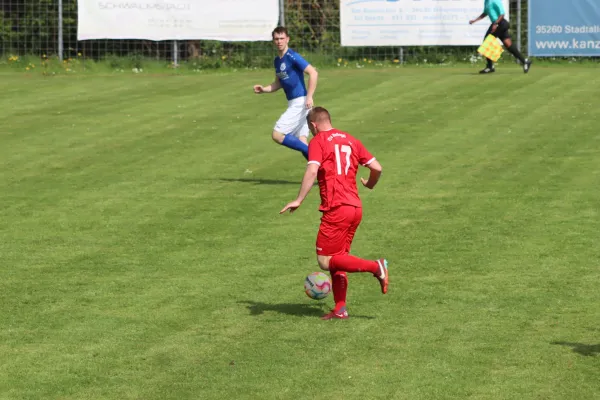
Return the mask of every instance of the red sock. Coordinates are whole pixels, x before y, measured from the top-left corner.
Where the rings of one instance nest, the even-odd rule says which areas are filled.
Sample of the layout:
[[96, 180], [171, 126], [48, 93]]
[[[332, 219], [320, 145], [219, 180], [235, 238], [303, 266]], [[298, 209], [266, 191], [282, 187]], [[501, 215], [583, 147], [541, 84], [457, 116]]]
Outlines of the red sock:
[[334, 256], [330, 259], [329, 266], [329, 270], [332, 272], [336, 272], [341, 271], [353, 273], [354, 272], [369, 272], [375, 274], [379, 274], [379, 265], [376, 261], [366, 260], [347, 254], [345, 255], [338, 255]]
[[336, 272], [331, 272], [332, 280], [333, 295], [335, 303], [334, 311], [338, 312], [341, 308], [346, 306], [346, 297], [348, 284], [347, 273], [338, 271]]

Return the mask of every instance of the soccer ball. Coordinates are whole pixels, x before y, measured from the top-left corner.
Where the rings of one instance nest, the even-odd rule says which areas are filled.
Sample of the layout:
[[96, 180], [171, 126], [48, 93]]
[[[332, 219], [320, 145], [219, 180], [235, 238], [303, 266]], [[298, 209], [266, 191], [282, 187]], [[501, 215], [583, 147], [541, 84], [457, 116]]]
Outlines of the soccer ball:
[[329, 294], [332, 288], [332, 284], [329, 276], [322, 272], [314, 272], [307, 276], [304, 283], [305, 293], [312, 299], [318, 300], [326, 298]]

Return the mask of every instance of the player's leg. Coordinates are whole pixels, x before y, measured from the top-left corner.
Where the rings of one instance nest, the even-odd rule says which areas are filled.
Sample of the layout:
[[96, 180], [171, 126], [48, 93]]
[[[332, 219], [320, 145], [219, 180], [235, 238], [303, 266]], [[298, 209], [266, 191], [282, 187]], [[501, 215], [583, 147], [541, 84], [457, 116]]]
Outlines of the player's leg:
[[331, 272], [332, 284], [333, 295], [335, 304], [332, 312], [324, 316], [323, 319], [340, 318], [347, 318], [346, 298], [348, 285], [348, 278], [346, 272], [340, 271]]
[[[346, 310], [346, 305], [348, 282], [347, 273], [343, 271], [334, 271], [336, 272], [331, 272], [333, 292], [335, 305], [333, 313], [339, 312], [342, 309]], [[345, 254], [349, 254], [353, 238], [360, 223], [360, 218], [357, 220], [351, 221], [350, 225], [346, 234], [346, 243], [344, 251]], [[319, 256], [318, 259], [320, 265], [322, 269], [321, 263], [329, 269], [329, 262], [332, 256], [324, 257], [326, 256]]]
[[[480, 74], [484, 74], [491, 73], [495, 72], [495, 68], [492, 60], [488, 58], [486, 58], [486, 66], [482, 71], [481, 69]], [[491, 24], [484, 36], [484, 41], [487, 37], [489, 34], [495, 35], [491, 33], [492, 29], [492, 25]]]
[[286, 134], [282, 133], [275, 129], [272, 134], [272, 139], [277, 143], [284, 146], [297, 151], [301, 152], [305, 159], [308, 159], [308, 147], [307, 142], [302, 140], [298, 138], [294, 135], [290, 133]]
[[282, 144], [285, 137], [285, 134], [282, 133], [278, 131], [274, 130], [272, 133], [272, 138], [276, 143], [281, 144]]
[[[349, 207], [349, 212], [353, 214], [350, 225], [346, 233], [345, 242], [345, 253], [333, 256], [329, 261], [329, 269], [334, 271], [339, 270], [347, 272], [371, 272], [380, 282], [382, 293], [387, 293], [387, 288], [389, 280], [387, 270], [387, 262], [385, 259], [373, 260], [367, 260], [353, 256], [349, 254], [352, 242], [357, 229], [362, 219], [362, 208]], [[347, 269], [357, 269], [353, 271]]]
[[[330, 272], [332, 279], [332, 283], [335, 306], [332, 312], [323, 317], [325, 319], [339, 315], [346, 311], [346, 305], [348, 282], [347, 273], [343, 271], [337, 271], [333, 272]], [[353, 238], [360, 221], [355, 220], [350, 223], [346, 235], [344, 253], [349, 253]], [[329, 268], [329, 262], [332, 256], [318, 256], [318, 261], [321, 268], [328, 270]]]
[[350, 253], [353, 239], [358, 228], [362, 220], [362, 208], [355, 208], [355, 215], [346, 235], [346, 244], [345, 253], [348, 254]]
[[[375, 275], [381, 272], [377, 261], [367, 260], [352, 256], [347, 253], [349, 233], [353, 224], [358, 224], [362, 215], [362, 210], [351, 206], [340, 206], [323, 214], [317, 238], [317, 259], [320, 267], [331, 272], [339, 271], [352, 273], [359, 272], [369, 272]], [[352, 229], [355, 233], [356, 228]]]
[[[350, 228], [352, 221], [343, 214], [335, 211], [325, 212], [322, 217], [316, 243], [317, 253], [317, 259], [320, 269], [329, 270], [329, 264], [332, 254], [341, 253], [345, 253], [345, 238], [347, 230]], [[335, 305], [332, 311], [321, 318], [325, 320], [332, 319], [346, 319], [348, 316], [346, 305], [346, 297], [348, 285], [348, 280], [346, 272], [342, 271], [330, 271], [332, 282], [332, 288]]]
[[306, 117], [307, 111], [302, 118], [299, 127], [294, 134], [301, 141], [308, 146], [308, 141], [309, 133], [310, 133]]
[[524, 57], [517, 47], [513, 42], [509, 30], [510, 26], [507, 21], [503, 20], [498, 28], [497, 37], [501, 39], [504, 44], [506, 48], [514, 57], [520, 61], [524, 71], [526, 73], [528, 72], [531, 64], [529, 60], [524, 58]]
[[525, 65], [526, 61], [524, 57], [520, 52], [517, 47], [512, 41], [511, 37], [509, 35], [505, 35], [507, 36], [502, 40], [506, 48], [514, 57], [520, 61], [522, 65]]
[[[334, 308], [328, 313], [322, 316], [321, 319], [325, 320], [334, 319], [347, 319], [348, 315], [346, 303], [346, 298], [348, 286], [348, 280], [347, 273], [343, 271], [330, 271], [332, 283], [332, 289], [334, 301]], [[327, 256], [317, 255], [317, 259], [320, 267], [325, 270], [329, 270], [329, 262], [332, 256]]]
[[347, 278], [345, 273], [362, 272], [371, 272], [380, 282], [385, 281], [385, 290], [382, 283], [382, 291], [387, 293], [387, 262], [383, 260], [371, 261], [352, 256], [347, 254], [354, 235], [362, 217], [362, 209], [349, 206], [342, 206], [324, 213], [321, 222], [317, 239], [317, 259], [320, 267], [325, 270], [329, 270], [332, 276], [333, 291], [336, 305], [332, 313], [325, 315], [324, 319], [347, 317], [346, 306]]
[[274, 141], [282, 145], [297, 151], [301, 152], [306, 159], [308, 158], [308, 145], [293, 134], [293, 133], [297, 131], [300, 124], [299, 117], [302, 113], [302, 109], [294, 102], [291, 101], [287, 109], [281, 116], [275, 125], [272, 137]]

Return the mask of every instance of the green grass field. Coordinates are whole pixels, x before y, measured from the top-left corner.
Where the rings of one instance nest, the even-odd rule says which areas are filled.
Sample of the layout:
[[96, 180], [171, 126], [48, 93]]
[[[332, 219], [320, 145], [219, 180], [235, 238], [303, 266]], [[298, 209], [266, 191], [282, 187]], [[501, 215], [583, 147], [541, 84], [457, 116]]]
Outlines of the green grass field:
[[280, 208], [295, 197], [306, 165], [300, 154], [273, 144], [269, 132], [285, 105], [283, 94], [253, 96], [251, 85], [271, 82], [272, 71], [187, 75], [95, 75], [46, 77], [5, 72], [0, 78], [0, 399], [600, 399], [600, 134], [598, 115], [600, 76], [598, 68], [537, 67], [526, 76], [516, 67], [504, 66], [491, 76], [478, 76], [476, 68], [412, 68], [321, 71], [316, 103], [330, 109], [335, 126], [359, 136], [385, 167], [381, 183], [372, 193], [361, 189], [365, 217], [356, 237], [352, 253], [367, 258], [387, 257], [390, 262], [391, 292], [383, 297], [374, 278], [356, 274], [350, 276], [348, 321], [320, 321], [318, 317], [332, 306], [332, 298], [316, 303], [303, 294], [303, 276], [317, 270], [314, 242], [319, 220], [317, 190], [313, 190], [297, 214], [278, 215]]

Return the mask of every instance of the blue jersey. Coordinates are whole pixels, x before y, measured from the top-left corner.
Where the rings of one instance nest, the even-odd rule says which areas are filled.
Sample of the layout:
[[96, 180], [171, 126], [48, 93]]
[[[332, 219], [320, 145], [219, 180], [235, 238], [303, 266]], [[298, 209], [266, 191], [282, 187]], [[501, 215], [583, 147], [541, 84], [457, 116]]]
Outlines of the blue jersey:
[[302, 58], [299, 54], [289, 48], [282, 58], [277, 56], [274, 61], [274, 65], [277, 76], [286, 95], [287, 100], [292, 100], [301, 97], [306, 96], [307, 92], [304, 80], [304, 71], [309, 64], [307, 61]]

